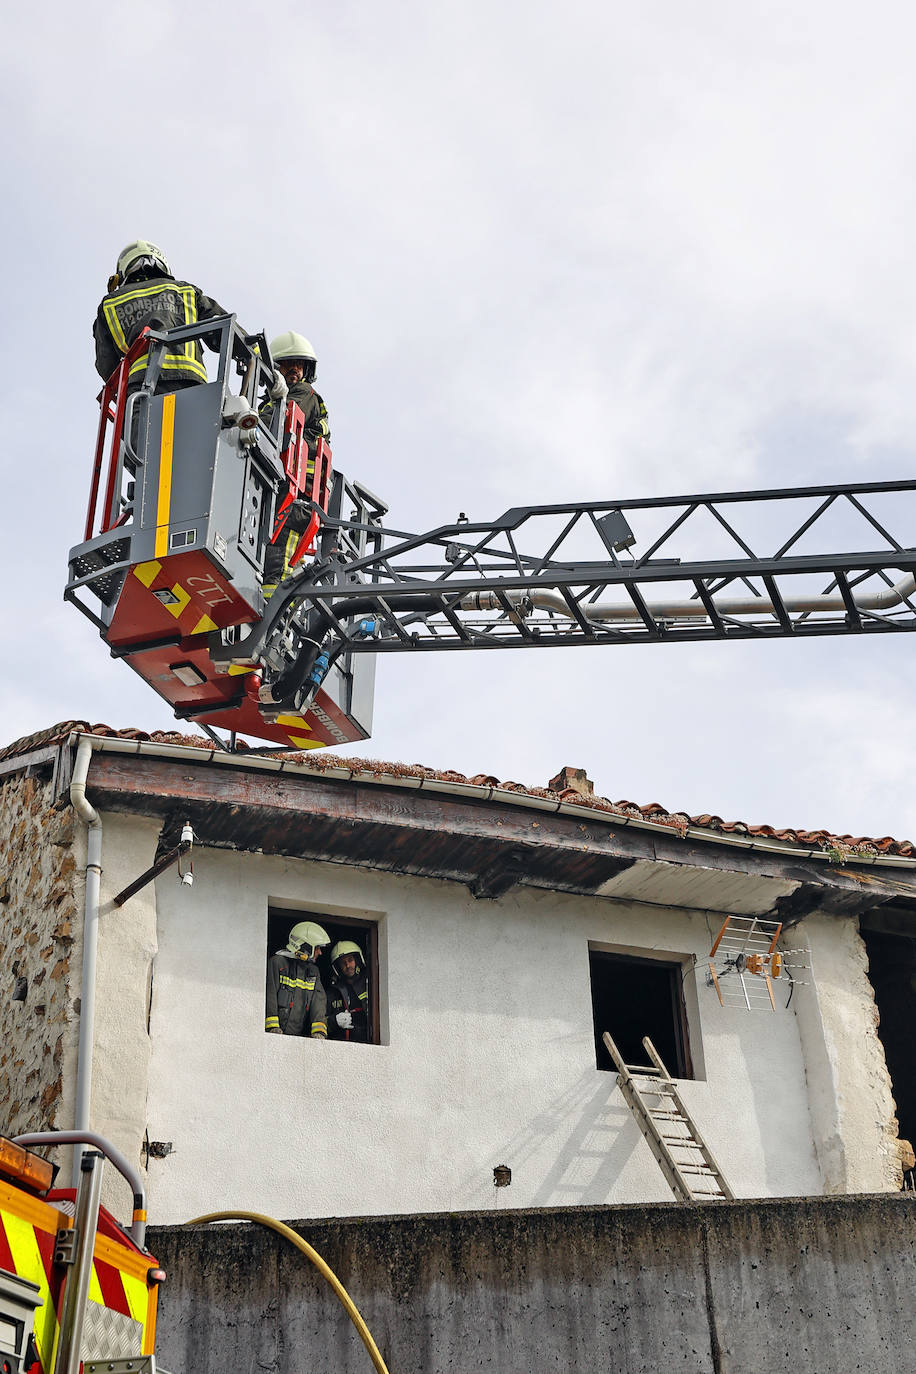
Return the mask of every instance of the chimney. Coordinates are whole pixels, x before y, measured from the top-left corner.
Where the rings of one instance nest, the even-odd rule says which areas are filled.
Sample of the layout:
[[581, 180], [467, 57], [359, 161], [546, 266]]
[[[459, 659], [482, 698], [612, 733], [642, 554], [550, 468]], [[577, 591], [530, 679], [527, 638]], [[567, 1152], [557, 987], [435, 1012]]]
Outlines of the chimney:
[[560, 792], [567, 789], [571, 789], [583, 797], [591, 798], [594, 794], [593, 783], [587, 776], [585, 770], [568, 766], [564, 766], [558, 774], [548, 782], [549, 790]]

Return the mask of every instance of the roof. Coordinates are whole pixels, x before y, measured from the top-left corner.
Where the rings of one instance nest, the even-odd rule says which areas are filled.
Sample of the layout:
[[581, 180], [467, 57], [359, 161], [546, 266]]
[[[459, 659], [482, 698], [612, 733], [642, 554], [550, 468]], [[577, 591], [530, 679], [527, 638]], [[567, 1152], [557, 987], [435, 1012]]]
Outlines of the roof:
[[[824, 829], [778, 828], [771, 825], [725, 820], [712, 812], [695, 815], [670, 809], [659, 803], [638, 804], [628, 800], [615, 801], [571, 787], [554, 788], [500, 780], [491, 775], [479, 774], [468, 776], [456, 770], [439, 770], [422, 765], [343, 757], [333, 753], [287, 751], [281, 757], [313, 772], [341, 779], [424, 779], [447, 785], [494, 789], [503, 794], [568, 802], [611, 819], [640, 820], [681, 833], [700, 830], [740, 839], [776, 841], [831, 853], [842, 859], [885, 857], [916, 858], [916, 847], [912, 842], [887, 836], [878, 838], [834, 833]], [[135, 728], [116, 729], [107, 725], [70, 720], [59, 723], [15, 741], [0, 750], [0, 764], [64, 743], [74, 733], [85, 733], [104, 738], [167, 745], [198, 750], [204, 757], [218, 753], [213, 743], [203, 735], [164, 731], [148, 732]], [[240, 742], [236, 753], [256, 757], [259, 752]], [[554, 783], [574, 770], [564, 769]]]

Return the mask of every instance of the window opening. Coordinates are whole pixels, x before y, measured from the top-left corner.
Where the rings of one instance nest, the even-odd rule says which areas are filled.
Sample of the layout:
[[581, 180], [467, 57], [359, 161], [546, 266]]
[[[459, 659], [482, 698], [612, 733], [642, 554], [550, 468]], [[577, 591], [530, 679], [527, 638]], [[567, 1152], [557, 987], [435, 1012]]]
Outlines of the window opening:
[[900, 1137], [912, 1143], [916, 1137], [916, 1073], [913, 1062], [912, 1035], [916, 980], [916, 938], [861, 928], [869, 961], [868, 976], [873, 988], [880, 1019], [877, 1032], [883, 1046], [897, 1111]]
[[684, 969], [681, 963], [623, 955], [592, 949], [589, 953], [591, 994], [596, 1063], [598, 1069], [617, 1073], [602, 1037], [603, 1032], [609, 1031], [627, 1064], [647, 1064], [647, 1056], [641, 1040], [648, 1035], [673, 1078], [691, 1078], [695, 1076], [690, 1056], [682, 981]]
[[331, 917], [320, 911], [286, 909], [272, 906], [268, 911], [266, 960], [285, 947], [290, 930], [299, 922], [311, 920], [322, 926], [330, 938], [328, 947], [323, 950], [318, 962], [319, 975], [329, 999], [328, 1014], [329, 1039], [347, 1039], [346, 1034], [338, 1027], [332, 1030], [330, 1002], [331, 987], [336, 978], [331, 966], [331, 950], [339, 941], [349, 941], [359, 945], [368, 982], [368, 1043], [380, 1044], [380, 995], [377, 923], [356, 917]]

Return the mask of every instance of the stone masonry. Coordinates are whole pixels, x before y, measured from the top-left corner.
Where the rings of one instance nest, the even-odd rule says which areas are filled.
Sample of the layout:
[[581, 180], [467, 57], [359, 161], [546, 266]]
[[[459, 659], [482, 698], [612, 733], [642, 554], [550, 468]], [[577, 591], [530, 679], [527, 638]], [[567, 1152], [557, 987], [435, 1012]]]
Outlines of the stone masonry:
[[0, 1132], [9, 1135], [52, 1127], [67, 1128], [72, 1122], [79, 1009], [80, 951], [85, 835], [83, 827], [75, 826], [72, 809], [53, 810], [50, 785], [30, 775], [9, 778], [0, 791], [0, 1069]]

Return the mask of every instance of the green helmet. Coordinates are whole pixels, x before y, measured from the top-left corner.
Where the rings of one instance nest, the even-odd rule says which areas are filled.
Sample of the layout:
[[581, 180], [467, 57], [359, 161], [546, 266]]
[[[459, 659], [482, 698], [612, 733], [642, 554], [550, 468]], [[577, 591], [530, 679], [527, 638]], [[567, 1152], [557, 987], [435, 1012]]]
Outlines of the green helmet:
[[325, 930], [314, 921], [305, 921], [296, 924], [289, 933], [287, 941], [287, 952], [295, 956], [304, 954], [310, 957], [316, 947], [326, 947], [330, 942], [330, 938]]
[[307, 381], [314, 380], [317, 368], [317, 356], [309, 340], [302, 335], [293, 331], [288, 331], [274, 338], [270, 345], [270, 352], [274, 362], [285, 361], [301, 361], [303, 365], [303, 378]]
[[338, 961], [344, 954], [354, 954], [358, 962], [360, 972], [364, 966], [363, 954], [358, 944], [347, 939], [336, 943], [331, 951], [331, 958], [332, 968], [340, 976], [340, 970], [337, 966]]
[[141, 270], [152, 271], [165, 276], [172, 276], [167, 260], [160, 248], [148, 241], [138, 240], [127, 245], [118, 256], [117, 273], [122, 283]]

